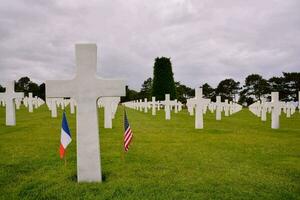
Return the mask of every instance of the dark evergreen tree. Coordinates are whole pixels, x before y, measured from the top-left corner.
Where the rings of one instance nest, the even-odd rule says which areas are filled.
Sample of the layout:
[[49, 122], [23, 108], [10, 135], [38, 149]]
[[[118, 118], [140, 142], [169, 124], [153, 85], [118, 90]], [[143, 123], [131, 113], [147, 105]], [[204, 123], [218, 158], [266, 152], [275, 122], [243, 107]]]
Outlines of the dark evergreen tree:
[[154, 68], [153, 84], [152, 91], [152, 96], [155, 96], [157, 100], [164, 100], [165, 98], [165, 94], [170, 94], [170, 98], [172, 99], [176, 99], [177, 98], [174, 79], [173, 77], [172, 66], [170, 59], [171, 58], [162, 57], [161, 58], [157, 58], [155, 59]]

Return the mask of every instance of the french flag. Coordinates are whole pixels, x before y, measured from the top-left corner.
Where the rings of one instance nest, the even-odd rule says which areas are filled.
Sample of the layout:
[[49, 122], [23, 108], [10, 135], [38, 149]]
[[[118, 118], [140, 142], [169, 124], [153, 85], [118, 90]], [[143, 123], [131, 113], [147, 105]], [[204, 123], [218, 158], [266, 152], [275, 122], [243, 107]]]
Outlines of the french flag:
[[70, 131], [68, 125], [65, 113], [64, 111], [63, 114], [62, 125], [61, 132], [61, 136], [60, 153], [60, 158], [62, 159], [64, 157], [67, 146], [71, 143], [72, 140]]

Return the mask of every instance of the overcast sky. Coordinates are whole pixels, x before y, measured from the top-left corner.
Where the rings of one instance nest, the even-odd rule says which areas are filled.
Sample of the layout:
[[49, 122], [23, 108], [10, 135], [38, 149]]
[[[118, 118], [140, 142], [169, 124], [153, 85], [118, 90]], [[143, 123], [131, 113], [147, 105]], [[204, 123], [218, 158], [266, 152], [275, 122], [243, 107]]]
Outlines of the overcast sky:
[[0, 83], [7, 79], [17, 79], [23, 76], [28, 76], [36, 81], [42, 81], [56, 79], [69, 79], [75, 74], [74, 51], [74, 44], [83, 42], [94, 43], [98, 44], [98, 75], [107, 78], [120, 78], [125, 79], [131, 88], [138, 89], [146, 78], [152, 77], [154, 58], [163, 56], [171, 58], [175, 80], [192, 87], [199, 86], [206, 82], [214, 86], [224, 78], [233, 78], [242, 82], [248, 74], [255, 73], [261, 74], [266, 78], [281, 75], [282, 71], [300, 71], [300, 0], [153, 0], [89, 0], [85, 1], [81, 0], [0, 0]]

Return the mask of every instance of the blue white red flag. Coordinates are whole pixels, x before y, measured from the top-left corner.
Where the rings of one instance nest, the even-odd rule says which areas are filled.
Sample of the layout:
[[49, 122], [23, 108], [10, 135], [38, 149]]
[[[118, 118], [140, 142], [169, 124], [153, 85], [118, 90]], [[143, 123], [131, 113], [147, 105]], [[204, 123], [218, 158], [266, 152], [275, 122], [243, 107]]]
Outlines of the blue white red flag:
[[60, 153], [60, 158], [62, 159], [64, 157], [67, 146], [71, 143], [72, 140], [70, 131], [68, 125], [65, 113], [64, 111], [63, 114], [62, 125], [61, 132], [61, 136]]

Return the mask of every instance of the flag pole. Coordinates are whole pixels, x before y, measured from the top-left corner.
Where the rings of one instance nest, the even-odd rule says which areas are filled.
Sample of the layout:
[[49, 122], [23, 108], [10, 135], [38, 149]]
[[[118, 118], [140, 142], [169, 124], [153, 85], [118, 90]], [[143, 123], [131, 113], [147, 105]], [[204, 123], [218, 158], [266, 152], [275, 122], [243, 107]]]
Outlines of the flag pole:
[[[122, 136], [122, 140], [121, 141], [122, 143], [121, 148], [122, 146], [121, 151], [121, 158], [122, 162], [125, 162], [125, 158], [124, 145], [124, 133]], [[124, 110], [123, 115], [123, 125], [125, 122], [124, 123], [125, 118], [125, 114], [126, 110], [125, 112], [125, 106], [123, 106], [123, 112]]]
[[[67, 158], [66, 160], [67, 152], [65, 149], [64, 161], [65, 165], [65, 169], [67, 165]], [[65, 115], [65, 108], [64, 106], [63, 112]]]
[[65, 160], [64, 164], [65, 162], [65, 169], [67, 165], [66, 152], [65, 150], [64, 162]]

